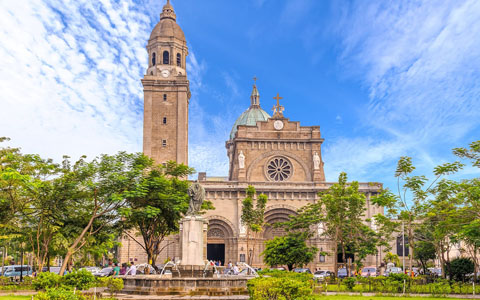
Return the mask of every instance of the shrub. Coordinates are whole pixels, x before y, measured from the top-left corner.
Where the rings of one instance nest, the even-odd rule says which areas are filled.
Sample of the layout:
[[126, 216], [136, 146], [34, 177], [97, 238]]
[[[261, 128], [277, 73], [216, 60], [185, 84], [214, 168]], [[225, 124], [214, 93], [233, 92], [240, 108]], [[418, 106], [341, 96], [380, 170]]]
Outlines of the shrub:
[[105, 277], [102, 277], [98, 278], [97, 286], [102, 287], [108, 287], [107, 288], [113, 298], [113, 295], [122, 290], [124, 286], [123, 280], [121, 278]]
[[459, 281], [465, 281], [465, 277], [466, 275], [474, 272], [474, 265], [473, 261], [469, 258], [465, 258], [459, 257], [460, 258], [456, 258], [450, 262], [450, 273], [451, 279], [453, 279]]
[[313, 289], [313, 284], [312, 275], [303, 273], [281, 272], [277, 272], [267, 272], [268, 275], [264, 277], [263, 276], [252, 279], [247, 282], [247, 287], [251, 298], [261, 300], [279, 300], [302, 299], [312, 299]]
[[75, 293], [71, 290], [70, 289], [66, 289], [62, 287], [63, 288], [52, 288], [48, 289], [44, 292], [40, 292], [38, 293], [34, 296], [34, 300], [85, 300], [85, 297], [83, 296], [79, 293]]
[[343, 280], [343, 282], [346, 286], [349, 291], [353, 291], [353, 289], [355, 285], [356, 281], [356, 278], [352, 277], [348, 277]]
[[3, 276], [0, 276], [0, 286], [6, 286], [12, 284], [12, 282], [11, 278]]
[[61, 276], [55, 273], [49, 272], [42, 272], [37, 275], [37, 276], [33, 281], [32, 283], [33, 287], [37, 290], [46, 290], [46, 289], [58, 287], [60, 284]]
[[86, 270], [78, 270], [80, 271], [75, 271], [71, 273], [67, 274], [63, 277], [62, 284], [80, 290], [84, 290], [89, 289], [89, 288], [94, 286], [96, 282], [96, 280], [93, 274], [92, 274]]

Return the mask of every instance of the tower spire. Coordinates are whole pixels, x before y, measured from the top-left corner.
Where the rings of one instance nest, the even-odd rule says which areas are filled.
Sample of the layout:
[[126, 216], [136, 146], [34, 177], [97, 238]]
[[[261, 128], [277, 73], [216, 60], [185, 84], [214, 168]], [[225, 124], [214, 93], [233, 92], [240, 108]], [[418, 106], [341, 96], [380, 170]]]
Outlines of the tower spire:
[[173, 20], [176, 21], [176, 15], [174, 11], [173, 7], [170, 3], [170, 0], [167, 0], [166, 4], [163, 7], [162, 12], [160, 15], [160, 20], [168, 18]]
[[260, 107], [260, 96], [258, 90], [256, 86], [257, 77], [255, 75], [253, 79], [254, 81], [253, 87], [250, 99], [251, 97], [251, 107]]

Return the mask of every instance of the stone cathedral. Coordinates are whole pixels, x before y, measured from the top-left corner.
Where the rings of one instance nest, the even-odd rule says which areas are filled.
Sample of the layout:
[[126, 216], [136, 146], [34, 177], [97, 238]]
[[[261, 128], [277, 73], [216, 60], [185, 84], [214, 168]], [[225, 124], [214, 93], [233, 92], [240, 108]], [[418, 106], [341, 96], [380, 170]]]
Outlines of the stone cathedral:
[[[207, 259], [236, 262], [247, 261], [246, 229], [240, 222], [242, 204], [248, 184], [254, 186], [257, 192], [265, 194], [269, 197], [264, 219], [267, 224], [284, 221], [300, 207], [316, 201], [318, 192], [326, 190], [334, 183], [325, 182], [324, 165], [322, 158], [322, 144], [324, 140], [321, 135], [320, 126], [301, 126], [300, 122], [289, 120], [283, 106], [278, 102], [282, 97], [276, 96], [277, 103], [271, 115], [262, 109], [259, 90], [254, 83], [250, 98], [250, 105], [237, 119], [225, 144], [229, 161], [229, 172], [227, 177], [209, 177], [203, 172], [199, 172], [198, 179], [206, 191], [206, 199], [212, 201], [215, 209], [207, 212], [205, 216], [209, 221], [207, 233]], [[160, 164], [173, 159], [179, 163], [188, 164], [188, 108], [190, 96], [186, 59], [188, 52], [186, 39], [182, 30], [176, 22], [176, 14], [168, 0], [160, 15], [160, 21], [153, 29], [147, 44], [149, 63], [142, 81], [144, 89], [144, 123], [143, 152]], [[121, 240], [122, 245], [118, 252], [119, 262], [133, 261], [137, 263], [146, 262], [146, 256], [140, 247], [126, 237]], [[282, 233], [266, 224], [261, 237], [254, 238], [254, 252], [253, 266], [264, 266], [260, 254], [264, 249], [264, 242]], [[178, 259], [180, 254], [178, 235], [170, 237], [165, 243], [165, 247], [158, 260], [159, 264], [168, 258]], [[360, 189], [368, 196], [366, 219], [384, 210], [370, 204], [369, 198], [380, 190], [381, 184], [360, 183]], [[313, 262], [308, 266], [312, 269], [319, 268], [333, 270], [334, 257], [317, 254]], [[320, 250], [332, 253], [332, 243], [320, 236], [322, 228], [319, 226], [317, 235], [309, 241]], [[377, 257], [368, 257], [365, 265], [375, 265]], [[247, 98], [244, 106], [248, 105]]]

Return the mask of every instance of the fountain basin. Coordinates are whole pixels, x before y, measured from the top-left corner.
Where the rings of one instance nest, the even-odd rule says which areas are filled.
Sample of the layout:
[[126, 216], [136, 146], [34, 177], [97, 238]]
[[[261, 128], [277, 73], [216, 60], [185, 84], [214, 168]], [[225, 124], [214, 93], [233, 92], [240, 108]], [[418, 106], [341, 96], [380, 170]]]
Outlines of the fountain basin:
[[126, 294], [147, 295], [198, 295], [219, 296], [242, 295], [248, 295], [247, 284], [248, 277], [233, 276], [217, 278], [195, 278], [191, 277], [185, 278], [166, 278], [159, 275], [140, 275], [136, 276], [118, 276], [124, 280], [124, 288], [121, 292]]

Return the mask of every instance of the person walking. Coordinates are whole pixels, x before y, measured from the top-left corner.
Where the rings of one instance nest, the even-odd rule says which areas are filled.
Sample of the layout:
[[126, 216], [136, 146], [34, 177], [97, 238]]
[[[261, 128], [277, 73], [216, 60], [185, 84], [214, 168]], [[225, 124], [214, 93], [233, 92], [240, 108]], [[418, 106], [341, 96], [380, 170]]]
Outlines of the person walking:
[[239, 273], [239, 269], [237, 264], [235, 264], [235, 266], [233, 268], [233, 273], [234, 275], [238, 275]]
[[115, 263], [114, 265], [113, 272], [113, 276], [117, 276], [120, 275], [120, 266], [119, 268], [118, 263]]
[[137, 271], [136, 268], [136, 267], [132, 261], [131, 264], [131, 265], [129, 269], [126, 274], [126, 275], [130, 275], [135, 276]]

